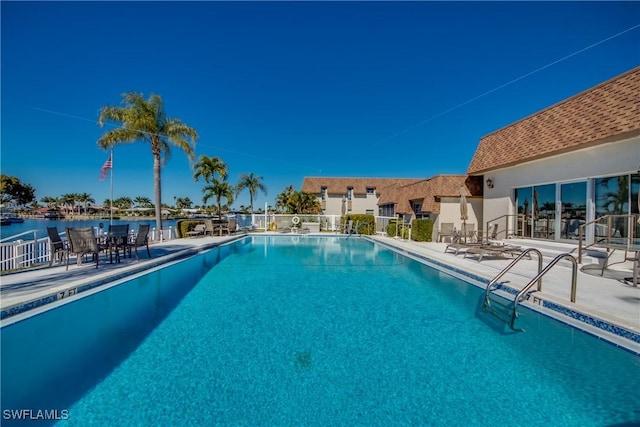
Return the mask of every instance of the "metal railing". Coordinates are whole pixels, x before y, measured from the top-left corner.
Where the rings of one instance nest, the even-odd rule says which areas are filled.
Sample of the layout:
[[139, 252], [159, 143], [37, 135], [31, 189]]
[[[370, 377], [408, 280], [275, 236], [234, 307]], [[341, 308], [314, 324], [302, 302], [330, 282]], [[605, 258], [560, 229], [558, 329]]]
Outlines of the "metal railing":
[[[583, 251], [593, 246], [601, 246], [609, 250], [614, 247], [621, 248], [625, 248], [640, 247], [640, 241], [634, 236], [640, 236], [636, 229], [640, 230], [639, 214], [618, 214], [614, 215], [605, 215], [594, 220], [578, 226], [578, 263], [581, 264]], [[586, 230], [590, 230], [593, 236], [593, 241], [589, 243], [585, 242]]]
[[[498, 314], [505, 316], [511, 329], [516, 330], [515, 325], [515, 321], [518, 316], [517, 309], [520, 303], [533, 286], [537, 284], [537, 290], [539, 293], [542, 289], [542, 277], [561, 260], [566, 259], [570, 260], [572, 264], [572, 275], [570, 295], [570, 301], [575, 304], [577, 289], [577, 261], [570, 253], [563, 253], [557, 256], [542, 270], [542, 253], [538, 250], [533, 248], [529, 248], [524, 251], [504, 269], [487, 285], [482, 309], [500, 318]], [[534, 278], [517, 293], [513, 301], [513, 307], [494, 301], [497, 307], [493, 306], [490, 296], [494, 284], [519, 261], [530, 252], [535, 252], [538, 256], [538, 272]]]
[[[524, 236], [524, 226], [525, 214], [505, 214], [493, 219], [486, 222], [486, 226], [485, 230], [490, 231], [492, 225], [498, 223], [498, 230], [495, 237], [499, 239], [501, 234], [504, 234], [504, 238], [507, 238], [511, 235]], [[512, 227], [510, 225], [510, 219], [516, 218], [516, 225]], [[523, 223], [523, 228], [517, 228], [518, 223]], [[502, 219], [504, 222], [504, 228], [500, 227]], [[512, 229], [513, 233], [509, 234]]]

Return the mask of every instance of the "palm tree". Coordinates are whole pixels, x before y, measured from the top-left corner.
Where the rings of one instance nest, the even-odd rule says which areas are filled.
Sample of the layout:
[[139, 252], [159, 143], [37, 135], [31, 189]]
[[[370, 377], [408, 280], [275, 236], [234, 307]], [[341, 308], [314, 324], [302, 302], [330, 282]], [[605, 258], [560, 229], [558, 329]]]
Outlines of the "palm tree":
[[259, 189], [266, 197], [267, 193], [267, 188], [262, 181], [263, 177], [254, 175], [252, 172], [248, 174], [241, 174], [238, 182], [236, 186], [236, 196], [245, 189], [249, 189], [250, 199], [250, 213], [253, 214], [253, 201]]
[[201, 175], [206, 183], [212, 183], [216, 178], [216, 174], [223, 180], [227, 179], [228, 170], [226, 164], [218, 157], [209, 157], [205, 155], [201, 155], [199, 161], [194, 165], [195, 171], [193, 177], [196, 183]]
[[59, 202], [58, 198], [53, 197], [49, 196], [45, 196], [41, 198], [41, 202], [46, 204], [48, 207], [49, 208], [55, 208], [58, 206]]
[[78, 195], [74, 193], [69, 193], [67, 194], [63, 194], [60, 198], [60, 202], [64, 207], [65, 205], [65, 210], [69, 211], [69, 206], [72, 213], [74, 212], [75, 204], [77, 200]]
[[95, 199], [92, 198], [90, 194], [85, 192], [81, 194], [77, 195], [77, 201], [85, 206], [85, 212], [86, 213], [88, 205], [91, 203], [95, 203]]
[[148, 197], [143, 196], [139, 196], [134, 199], [135, 204], [136, 202], [137, 207], [144, 208], [148, 208], [153, 206], [152, 202], [151, 201]]
[[[222, 210], [221, 201], [222, 197], [226, 199], [228, 204], [233, 204], [233, 194], [234, 194], [232, 186], [228, 182], [224, 181], [219, 181], [215, 180], [212, 184], [208, 185], [203, 188], [203, 203], [205, 204], [210, 198], [215, 197], [218, 209], [218, 215], [221, 216]], [[222, 235], [222, 230], [220, 230], [220, 235]]]
[[188, 196], [183, 198], [177, 198], [176, 204], [176, 208], [181, 209], [190, 209], [193, 203]]
[[155, 208], [156, 228], [162, 231], [162, 218], [161, 211], [162, 207], [161, 192], [161, 167], [170, 154], [170, 145], [176, 146], [185, 152], [189, 159], [193, 160], [196, 141], [198, 137], [197, 132], [192, 128], [183, 123], [180, 119], [167, 117], [164, 111], [162, 98], [152, 93], [147, 101], [142, 94], [131, 92], [122, 95], [123, 106], [106, 106], [101, 109], [98, 122], [101, 127], [107, 122], [121, 123], [121, 127], [109, 130], [98, 139], [98, 146], [106, 150], [120, 144], [142, 141], [150, 144], [153, 161]]

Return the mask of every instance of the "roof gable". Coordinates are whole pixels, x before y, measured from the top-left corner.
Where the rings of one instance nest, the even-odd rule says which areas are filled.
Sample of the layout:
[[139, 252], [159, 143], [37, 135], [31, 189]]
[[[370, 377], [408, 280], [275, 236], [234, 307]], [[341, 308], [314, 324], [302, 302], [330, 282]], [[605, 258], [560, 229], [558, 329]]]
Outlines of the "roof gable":
[[640, 66], [621, 75], [481, 138], [480, 142], [468, 170], [468, 174], [480, 174], [488, 171], [584, 148], [598, 144], [622, 140], [640, 133]]

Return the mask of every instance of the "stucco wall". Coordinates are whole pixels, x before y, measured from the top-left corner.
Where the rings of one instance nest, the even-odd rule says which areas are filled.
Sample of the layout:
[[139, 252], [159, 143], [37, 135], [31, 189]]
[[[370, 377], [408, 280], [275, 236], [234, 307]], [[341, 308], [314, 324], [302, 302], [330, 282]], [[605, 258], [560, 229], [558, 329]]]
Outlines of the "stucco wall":
[[[637, 171], [640, 167], [640, 136], [619, 142], [606, 144], [544, 159], [485, 173], [484, 178], [484, 201], [483, 205], [485, 222], [506, 214], [514, 214], [513, 189], [526, 186], [577, 181], [581, 181], [594, 177], [618, 175]], [[488, 188], [486, 184], [487, 177], [492, 179], [495, 188]], [[504, 229], [501, 221], [499, 228]]]
[[[460, 218], [460, 205], [459, 198], [441, 198], [440, 213], [438, 216], [438, 224], [433, 225], [435, 229], [440, 230], [439, 223], [444, 222], [453, 222], [456, 230], [461, 230], [462, 226], [462, 221]], [[467, 198], [468, 218], [466, 222], [468, 224], [475, 224], [475, 230], [483, 230], [483, 217], [482, 213], [483, 203], [482, 199], [471, 198]]]

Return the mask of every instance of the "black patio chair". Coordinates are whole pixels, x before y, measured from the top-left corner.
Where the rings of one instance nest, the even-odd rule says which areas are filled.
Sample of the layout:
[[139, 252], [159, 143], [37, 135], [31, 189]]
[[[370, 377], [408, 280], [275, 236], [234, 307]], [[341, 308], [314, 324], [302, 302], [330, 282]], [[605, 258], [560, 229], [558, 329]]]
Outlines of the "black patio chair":
[[67, 257], [66, 269], [68, 270], [70, 254], [76, 254], [78, 266], [79, 264], [80, 266], [82, 257], [86, 255], [92, 255], [96, 262], [96, 268], [98, 268], [99, 260], [99, 252], [104, 248], [99, 244], [92, 227], [85, 227], [83, 228], [66, 228], [66, 230], [69, 242], [69, 247]]
[[148, 224], [141, 224], [135, 237], [128, 243], [127, 248], [129, 252], [129, 256], [131, 259], [131, 249], [133, 248], [135, 252], [137, 261], [139, 260], [138, 247], [146, 246], [147, 253], [149, 258], [151, 258], [148, 242], [148, 236], [150, 225]]
[[61, 264], [65, 256], [68, 256], [67, 251], [68, 249], [65, 241], [62, 240], [58, 232], [57, 227], [47, 227], [47, 231], [50, 241], [50, 257], [49, 267], [51, 267], [55, 258], [58, 257], [59, 259], [59, 264]]

